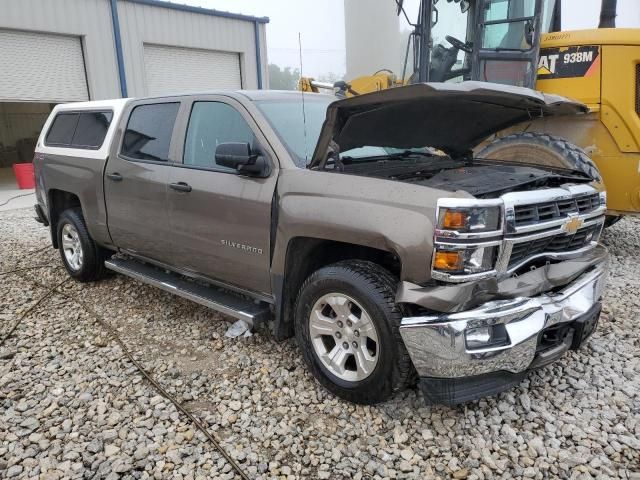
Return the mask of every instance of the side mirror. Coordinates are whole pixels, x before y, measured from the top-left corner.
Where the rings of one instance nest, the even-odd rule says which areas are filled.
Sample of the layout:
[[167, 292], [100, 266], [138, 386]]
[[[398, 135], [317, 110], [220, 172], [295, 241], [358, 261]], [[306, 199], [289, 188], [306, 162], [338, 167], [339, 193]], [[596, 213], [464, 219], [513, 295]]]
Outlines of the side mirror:
[[251, 147], [249, 143], [236, 142], [220, 143], [215, 150], [215, 158], [216, 164], [222, 166], [236, 170], [239, 174], [244, 175], [261, 177], [265, 177], [269, 175], [269, 165], [265, 158], [256, 154], [251, 152]]

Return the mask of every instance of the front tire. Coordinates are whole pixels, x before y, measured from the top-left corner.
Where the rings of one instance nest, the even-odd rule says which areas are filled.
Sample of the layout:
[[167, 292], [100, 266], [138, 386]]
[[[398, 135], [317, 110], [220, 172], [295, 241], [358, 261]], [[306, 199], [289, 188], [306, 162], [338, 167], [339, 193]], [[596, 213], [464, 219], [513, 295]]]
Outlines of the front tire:
[[309, 369], [319, 382], [335, 395], [352, 402], [362, 404], [375, 404], [389, 399], [395, 392], [405, 388], [412, 378], [413, 367], [398, 330], [402, 317], [401, 309], [394, 301], [397, 281], [389, 272], [373, 262], [352, 260], [340, 262], [323, 268], [313, 273], [305, 282], [300, 291], [295, 307], [295, 322], [296, 340]]
[[57, 234], [59, 250], [63, 264], [70, 276], [81, 282], [88, 282], [97, 280], [103, 277], [106, 272], [104, 261], [106, 257], [106, 251], [97, 245], [89, 234], [80, 208], [73, 208], [64, 211], [60, 216], [57, 226]]

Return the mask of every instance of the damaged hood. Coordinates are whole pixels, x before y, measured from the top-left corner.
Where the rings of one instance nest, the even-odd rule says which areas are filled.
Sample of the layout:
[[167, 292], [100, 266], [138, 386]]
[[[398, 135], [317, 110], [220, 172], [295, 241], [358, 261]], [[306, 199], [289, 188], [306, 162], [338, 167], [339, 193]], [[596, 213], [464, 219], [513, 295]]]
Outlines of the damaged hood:
[[368, 146], [390, 147], [404, 149], [429, 146], [439, 149], [452, 156], [463, 154], [470, 151], [490, 135], [528, 119], [542, 116], [584, 113], [589, 111], [585, 105], [556, 95], [548, 95], [526, 88], [479, 82], [464, 82], [459, 84], [441, 83], [423, 83], [394, 88], [335, 101], [328, 107], [325, 121], [309, 167], [323, 166], [330, 145], [333, 140], [343, 152], [357, 147]]

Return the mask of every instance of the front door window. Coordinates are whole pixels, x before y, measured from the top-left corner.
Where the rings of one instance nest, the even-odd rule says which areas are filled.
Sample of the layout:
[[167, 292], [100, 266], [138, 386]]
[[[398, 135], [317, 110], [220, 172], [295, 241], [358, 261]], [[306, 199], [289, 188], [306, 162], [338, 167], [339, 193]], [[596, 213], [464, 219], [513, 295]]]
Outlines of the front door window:
[[239, 112], [230, 105], [219, 102], [194, 102], [192, 110], [186, 136], [183, 164], [187, 166], [206, 168], [235, 174], [235, 170], [216, 164], [215, 153], [217, 146], [222, 143], [234, 142], [247, 143], [253, 146], [254, 140], [254, 135], [250, 127]]

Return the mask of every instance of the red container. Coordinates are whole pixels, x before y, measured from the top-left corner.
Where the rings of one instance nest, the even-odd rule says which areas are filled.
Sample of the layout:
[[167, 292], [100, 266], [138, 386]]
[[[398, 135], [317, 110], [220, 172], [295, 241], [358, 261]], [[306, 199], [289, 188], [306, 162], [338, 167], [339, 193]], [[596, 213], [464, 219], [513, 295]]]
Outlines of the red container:
[[20, 189], [31, 189], [35, 188], [35, 179], [33, 163], [17, 163], [13, 164], [13, 168], [17, 183]]

